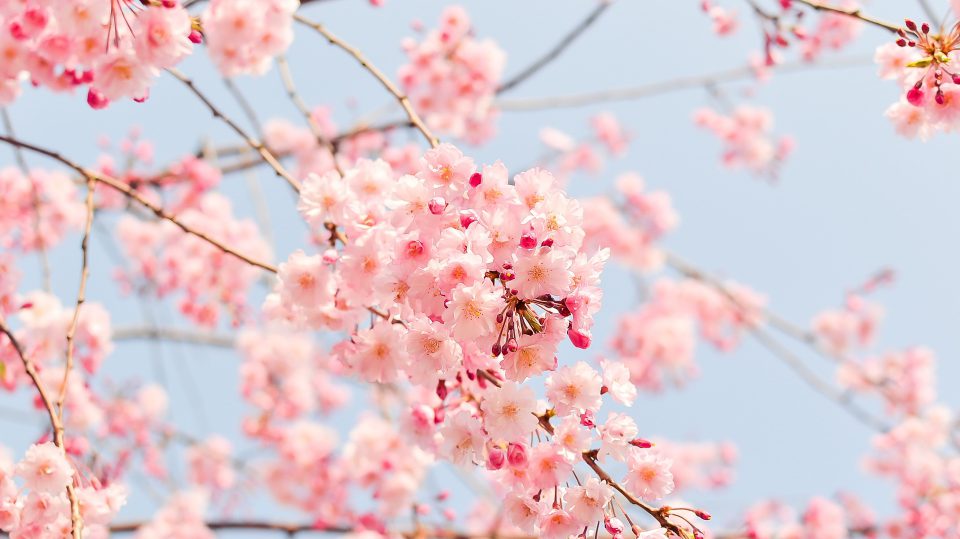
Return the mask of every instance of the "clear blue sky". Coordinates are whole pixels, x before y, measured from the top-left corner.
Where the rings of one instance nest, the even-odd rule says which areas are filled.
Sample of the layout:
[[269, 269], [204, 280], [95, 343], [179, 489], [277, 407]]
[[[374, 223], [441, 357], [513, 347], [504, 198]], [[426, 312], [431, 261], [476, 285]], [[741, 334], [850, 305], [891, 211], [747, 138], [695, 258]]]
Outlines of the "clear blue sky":
[[[681, 227], [667, 239], [666, 246], [705, 269], [748, 284], [768, 295], [773, 311], [802, 324], [821, 309], [841, 303], [844, 292], [884, 265], [897, 270], [896, 286], [879, 294], [888, 311], [877, 348], [925, 344], [938, 352], [941, 392], [960, 376], [955, 357], [960, 349], [955, 326], [960, 310], [955, 242], [960, 216], [955, 209], [960, 190], [954, 170], [955, 135], [940, 135], [927, 144], [899, 138], [881, 113], [897, 96], [897, 86], [878, 79], [867, 61], [856, 67], [811, 70], [778, 76], [745, 99], [742, 91], [753, 85], [724, 85], [726, 95], [774, 108], [777, 133], [793, 134], [799, 145], [775, 185], [719, 167], [718, 141], [691, 124], [691, 111], [712, 101], [702, 89], [682, 90], [659, 97], [566, 110], [502, 113], [496, 140], [471, 152], [480, 162], [501, 159], [511, 167], [527, 166], [543, 152], [537, 134], [545, 124], [584, 136], [590, 115], [611, 110], [635, 136], [629, 155], [609, 163], [601, 175], [577, 179], [571, 190], [582, 195], [606, 192], [619, 171], [638, 171], [651, 187], [670, 191], [682, 219]], [[697, 352], [703, 376], [683, 390], [641, 397], [633, 412], [643, 433], [685, 440], [735, 440], [741, 451], [737, 481], [725, 491], [688, 496], [729, 523], [751, 502], [767, 496], [802, 505], [810, 496], [851, 490], [882, 510], [892, 508], [893, 486], [865, 475], [858, 464], [869, 447], [870, 431], [810, 390], [780, 362], [750, 342], [733, 353], [720, 355], [701, 344]], [[744, 1], [724, 0], [741, 13], [743, 28], [734, 38], [716, 39], [695, 1], [647, 2], [621, 0], [559, 60], [509, 95], [535, 97], [631, 86], [739, 67], [761, 39]], [[146, 104], [119, 103], [102, 112], [86, 109], [83, 95], [65, 96], [30, 89], [9, 109], [21, 138], [56, 147], [80, 162], [93, 163], [100, 134], [118, 140], [135, 124], [157, 144], [157, 163], [193, 151], [201, 138], [237, 142], [177, 81], [165, 76]], [[194, 435], [220, 424], [236, 439], [239, 425], [235, 356], [223, 351], [164, 344], [159, 352], [141, 344], [121, 344], [106, 366], [111, 378], [162, 379], [172, 395], [172, 418]], [[592, 0], [467, 1], [478, 35], [495, 38], [508, 53], [508, 75], [528, 65], [595, 6]], [[289, 57], [300, 89], [309, 103], [331, 105], [341, 126], [390, 102], [380, 86], [340, 51], [300, 28]], [[305, 11], [360, 48], [391, 75], [404, 60], [399, 45], [414, 18], [432, 26], [446, 2], [390, 0], [379, 10], [360, 0], [340, 0], [311, 6]], [[90, 299], [112, 305], [116, 327], [144, 319], [136, 301], [117, 296], [101, 238], [95, 235]], [[278, 257], [283, 258], [305, 240], [286, 189], [272, 175], [261, 173], [273, 219]], [[274, 71], [262, 78], [237, 80], [263, 118], [282, 116], [299, 122]], [[605, 342], [616, 314], [634, 306], [633, 280], [614, 268], [606, 273], [606, 299], [595, 342]], [[208, 61], [198, 54], [181, 67], [235, 118], [243, 118]], [[78, 237], [54, 254], [55, 290], [66, 302], [75, 295]], [[42, 418], [26, 425], [0, 414], [0, 441], [19, 454], [36, 434]], [[916, 1], [871, 1], [870, 11], [891, 20], [922, 16]], [[889, 35], [866, 27], [858, 43], [839, 56], [866, 58]], [[123, 520], [144, 516], [154, 504], [148, 491], [131, 482], [132, 498]], [[241, 177], [224, 181], [241, 214], [253, 214]], [[26, 409], [24, 394], [0, 397], [2, 409]], [[153, 306], [154, 316], [164, 324], [176, 323], [171, 307]], [[833, 376], [821, 358], [806, 354], [807, 361], [828, 377]], [[25, 289], [39, 284], [35, 265], [27, 264]], [[255, 514], [275, 515], [273, 506], [260, 504]], [[0, 159], [12, 165], [12, 154], [3, 152]], [[442, 472], [434, 481], [452, 480]]]

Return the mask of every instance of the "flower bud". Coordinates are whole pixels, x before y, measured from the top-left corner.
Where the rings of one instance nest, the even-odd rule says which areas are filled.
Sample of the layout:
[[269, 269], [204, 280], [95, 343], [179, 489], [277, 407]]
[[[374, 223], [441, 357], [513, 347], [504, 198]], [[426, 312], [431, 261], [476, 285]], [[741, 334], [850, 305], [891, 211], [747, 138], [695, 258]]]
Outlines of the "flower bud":
[[482, 182], [482, 176], [479, 172], [475, 172], [470, 176], [469, 181], [469, 185], [474, 188], [479, 186]]
[[475, 214], [471, 211], [461, 211], [459, 215], [460, 223], [462, 228], [466, 229], [473, 223], [477, 221]]
[[640, 438], [635, 438], [628, 443], [631, 445], [643, 449], [647, 449], [653, 447], [654, 444], [648, 440]]
[[487, 470], [499, 470], [506, 464], [507, 456], [501, 447], [494, 446], [488, 450], [486, 466]]
[[537, 244], [537, 240], [532, 232], [526, 232], [521, 235], [520, 242], [520, 247], [524, 249], [531, 249], [535, 248]]
[[604, 527], [606, 531], [612, 535], [623, 534], [625, 527], [622, 521], [615, 517], [612, 518], [608, 516], [604, 518]]
[[428, 206], [430, 212], [434, 215], [440, 215], [446, 208], [447, 204], [444, 198], [440, 197], [435, 197], [429, 201]]
[[437, 395], [441, 400], [445, 400], [448, 394], [448, 390], [445, 383], [445, 380], [441, 379], [438, 383], [436, 390]]
[[589, 347], [591, 343], [591, 337], [587, 334], [581, 331], [569, 328], [567, 334], [572, 344], [576, 347], [581, 349], [585, 349]]
[[195, 44], [199, 44], [202, 43], [202, 34], [196, 30], [192, 30], [188, 37], [191, 42]]
[[527, 449], [525, 445], [521, 443], [509, 443], [507, 451], [507, 459], [511, 468], [518, 469], [526, 468], [528, 460]]
[[101, 93], [97, 90], [90, 88], [88, 91], [87, 102], [90, 107], [96, 110], [100, 110], [105, 108], [109, 105], [109, 100]]
[[322, 256], [322, 260], [324, 264], [332, 264], [336, 262], [339, 258], [339, 254], [337, 250], [332, 248], [324, 251]]

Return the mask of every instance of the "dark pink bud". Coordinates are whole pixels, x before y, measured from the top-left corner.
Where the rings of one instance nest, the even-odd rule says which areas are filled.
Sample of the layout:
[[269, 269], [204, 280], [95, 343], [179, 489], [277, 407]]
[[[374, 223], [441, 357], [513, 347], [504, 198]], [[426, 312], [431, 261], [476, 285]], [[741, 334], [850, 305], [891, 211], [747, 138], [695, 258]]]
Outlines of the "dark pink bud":
[[625, 528], [623, 522], [617, 518], [605, 517], [604, 522], [604, 527], [606, 531], [612, 535], [618, 535], [623, 533]]
[[492, 470], [499, 470], [506, 464], [507, 456], [501, 447], [493, 447], [488, 452], [486, 466], [487, 469]]
[[12, 21], [9, 26], [9, 31], [12, 37], [17, 40], [23, 40], [28, 38], [28, 35], [21, 23], [17, 21]]
[[944, 93], [940, 90], [938, 90], [935, 95], [935, 100], [938, 105], [943, 105], [945, 102], [945, 98]]
[[411, 257], [416, 257], [422, 254], [424, 250], [423, 243], [417, 240], [413, 240], [407, 243], [406, 249], [407, 255]]
[[475, 172], [470, 176], [469, 181], [469, 185], [474, 188], [479, 186], [482, 182], [482, 176], [479, 172]]
[[459, 215], [460, 223], [462, 228], [466, 229], [473, 223], [477, 221], [477, 219], [474, 213], [470, 211], [461, 211]]
[[445, 400], [448, 394], [448, 390], [446, 386], [445, 380], [440, 379], [438, 383], [436, 390], [437, 395], [441, 400]]
[[653, 447], [653, 443], [647, 440], [640, 438], [635, 438], [628, 443], [635, 447], [642, 449], [647, 449]]
[[331, 248], [324, 251], [323, 256], [322, 254], [322, 259], [325, 264], [332, 264], [336, 262], [339, 258], [339, 254], [337, 250]]
[[585, 349], [589, 347], [591, 343], [591, 337], [583, 332], [570, 328], [567, 333], [568, 337], [574, 346], [581, 349]]
[[922, 33], [927, 34], [929, 33], [930, 29], [930, 28], [929, 24], [925, 23], [923, 23], [921, 27], [921, 29]]
[[555, 241], [551, 238], [547, 238], [549, 239], [544, 240], [541, 244], [542, 247], [546, 247], [548, 248], [553, 246], [554, 242]]
[[435, 215], [441, 214], [446, 208], [447, 204], [444, 198], [440, 197], [435, 197], [429, 201], [428, 207], [430, 212]]
[[712, 516], [708, 513], [702, 510], [697, 510], [693, 512], [695, 513], [695, 515], [701, 519], [707, 521], [711, 520]]
[[499, 343], [495, 343], [497, 344], [492, 345], [491, 351], [493, 356], [496, 357], [500, 355], [501, 353], [501, 347]]
[[202, 37], [201, 33], [196, 30], [192, 30], [189, 35], [188, 37], [191, 42], [195, 44], [199, 44], [202, 43]]
[[915, 22], [911, 20], [907, 19], [906, 18], [905, 23], [905, 24], [907, 28], [913, 31], [917, 31], [917, 26]]
[[909, 90], [906, 95], [907, 100], [910, 104], [918, 107], [922, 106], [924, 98], [924, 92], [919, 89], [914, 87]]
[[504, 262], [502, 265], [502, 268], [506, 270], [508, 270], [512, 269], [512, 264], [508, 262]]
[[173, 8], [177, 6], [177, 0], [162, 0], [162, 6], [165, 8]]
[[580, 417], [580, 424], [585, 427], [592, 428], [596, 426], [593, 412], [588, 410], [582, 413]]
[[526, 232], [521, 235], [520, 241], [520, 246], [525, 249], [531, 249], [535, 248], [537, 244], [537, 240], [532, 232]]
[[508, 462], [510, 466], [515, 469], [522, 469], [526, 467], [528, 460], [527, 449], [525, 445], [521, 443], [509, 443], [507, 451]]
[[87, 101], [88, 105], [92, 108], [96, 110], [100, 110], [105, 108], [109, 105], [109, 100], [101, 93], [97, 90], [90, 88], [88, 92]]
[[906, 39], [901, 38], [896, 41], [896, 44], [901, 47], [906, 47], [907, 43]]

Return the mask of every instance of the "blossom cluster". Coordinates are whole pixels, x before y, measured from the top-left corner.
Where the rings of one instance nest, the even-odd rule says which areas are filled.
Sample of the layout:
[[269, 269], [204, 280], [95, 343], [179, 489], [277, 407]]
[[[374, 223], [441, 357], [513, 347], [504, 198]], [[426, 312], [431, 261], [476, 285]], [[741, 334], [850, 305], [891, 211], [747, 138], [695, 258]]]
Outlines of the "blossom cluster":
[[409, 39], [402, 43], [409, 62], [400, 68], [398, 79], [416, 108], [425, 118], [430, 126], [440, 132], [475, 143], [483, 142], [492, 136], [497, 113], [493, 100], [499, 86], [505, 62], [505, 54], [495, 42], [488, 39], [480, 40], [473, 37], [471, 22], [465, 10], [458, 6], [450, 6], [442, 13], [439, 27], [426, 33], [420, 41]]
[[792, 152], [795, 144], [790, 136], [772, 137], [773, 117], [769, 110], [741, 104], [727, 116], [708, 108], [698, 109], [694, 114], [695, 124], [713, 133], [723, 143], [722, 163], [729, 168], [744, 168], [756, 175], [775, 178], [781, 164]]

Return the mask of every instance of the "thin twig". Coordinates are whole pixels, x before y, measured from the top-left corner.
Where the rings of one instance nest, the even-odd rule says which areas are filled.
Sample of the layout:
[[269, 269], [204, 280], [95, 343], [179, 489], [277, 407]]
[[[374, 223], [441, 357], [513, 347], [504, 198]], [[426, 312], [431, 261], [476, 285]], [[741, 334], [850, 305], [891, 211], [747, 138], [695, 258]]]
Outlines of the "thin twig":
[[859, 8], [845, 8], [828, 4], [823, 2], [812, 0], [794, 0], [797, 2], [818, 11], [834, 13], [858, 19], [869, 24], [885, 29], [891, 32], [896, 32], [900, 29], [900, 25], [896, 25], [864, 14]]
[[611, 0], [602, 0], [582, 21], [541, 57], [519, 73], [501, 84], [497, 90], [498, 94], [508, 92], [535, 74], [557, 58], [581, 35], [598, 20], [601, 15], [613, 4]]
[[337, 149], [334, 143], [323, 134], [312, 113], [306, 103], [298, 93], [290, 68], [285, 56], [281, 55], [277, 57], [276, 61], [281, 80], [288, 97], [304, 118], [319, 145], [323, 146], [330, 154], [334, 167], [341, 176], [343, 176], [343, 171], [340, 167], [337, 158]]
[[277, 175], [285, 180], [299, 194], [300, 184], [283, 166], [261, 141], [254, 138], [247, 133], [234, 121], [215, 106], [197, 87], [193, 81], [177, 70], [173, 68], [166, 70], [172, 75], [186, 85], [208, 108], [215, 118], [219, 118], [241, 137], [245, 143], [257, 152], [267, 164], [271, 166]]
[[[890, 428], [884, 422], [859, 406], [840, 390], [822, 379], [813, 371], [795, 354], [757, 325], [748, 325], [747, 330], [757, 341], [776, 357], [797, 373], [799, 377], [813, 389], [842, 408], [858, 421], [879, 432], [885, 432]], [[713, 288], [723, 295], [740, 313], [749, 316], [752, 310], [742, 303], [723, 283], [671, 253], [666, 253], [667, 264], [675, 270], [689, 278], [699, 281]], [[761, 311], [760, 316], [772, 327], [779, 328], [809, 344], [810, 342], [803, 331], [778, 316], [772, 316], [768, 311]], [[770, 324], [771, 319], [778, 320], [777, 325]], [[819, 352], [826, 353], [825, 349]]]
[[176, 217], [150, 201], [121, 181], [85, 168], [66, 158], [56, 152], [6, 136], [0, 136], [0, 141], [38, 153], [60, 162], [74, 170], [86, 178], [106, 185], [118, 191], [148, 209], [158, 217], [169, 221], [185, 232], [203, 240], [224, 252], [233, 256], [249, 264], [259, 267], [272, 273], [277, 273], [277, 268], [270, 264], [255, 259], [241, 253], [232, 248], [185, 224]]
[[[54, 444], [59, 448], [65, 459], [66, 457], [63, 424], [55, 409], [54, 405], [42, 383], [32, 360], [28, 358], [22, 346], [0, 316], [0, 333], [5, 334], [24, 366], [25, 371], [38, 393], [47, 413], [53, 433]], [[73, 539], [82, 539], [83, 527], [83, 521], [80, 512], [79, 500], [72, 482], [67, 485], [66, 490], [71, 509], [71, 529]]]
[[409, 99], [383, 72], [370, 62], [360, 50], [345, 42], [329, 31], [322, 24], [312, 21], [298, 13], [293, 16], [297, 21], [313, 29], [323, 36], [330, 44], [340, 48], [355, 58], [365, 70], [369, 72], [381, 83], [384, 88], [396, 98], [410, 120], [416, 127], [427, 141], [431, 147], [437, 147], [439, 142], [412, 106]]
[[[32, 176], [21, 148], [14, 147], [13, 152], [18, 166], [26, 179], [31, 182], [32, 202], [34, 212], [33, 219], [34, 231], [36, 238], [38, 255], [41, 265], [43, 289], [49, 293], [51, 289], [51, 270], [44, 240], [41, 230], [41, 202], [38, 184]], [[17, 137], [11, 119], [6, 108], [0, 108], [0, 112], [6, 133], [12, 137]]]
[[154, 327], [120, 327], [112, 331], [112, 341], [159, 340], [201, 345], [233, 348], [235, 339], [232, 335], [193, 331], [185, 329]]
[[[687, 76], [631, 87], [563, 96], [498, 100], [496, 104], [502, 111], [522, 111], [579, 107], [601, 103], [632, 100], [666, 94], [681, 90], [702, 87], [752, 78], [756, 76], [756, 71], [751, 65], [738, 68], [730, 69], [706, 75]], [[831, 69], [871, 65], [873, 60], [867, 56], [858, 56], [827, 63], [812, 64], [800, 61], [781, 64], [770, 69], [782, 73], [793, 73], [805, 71], [812, 67]]]

